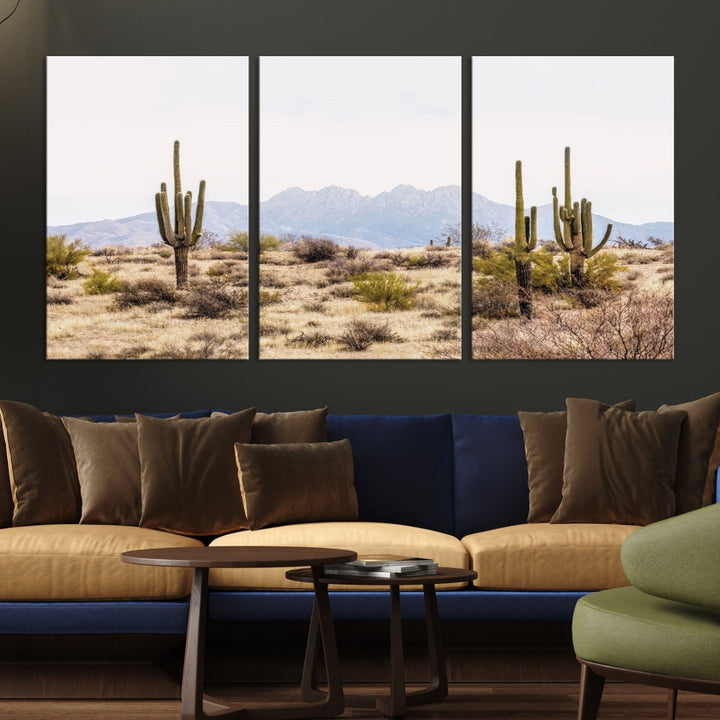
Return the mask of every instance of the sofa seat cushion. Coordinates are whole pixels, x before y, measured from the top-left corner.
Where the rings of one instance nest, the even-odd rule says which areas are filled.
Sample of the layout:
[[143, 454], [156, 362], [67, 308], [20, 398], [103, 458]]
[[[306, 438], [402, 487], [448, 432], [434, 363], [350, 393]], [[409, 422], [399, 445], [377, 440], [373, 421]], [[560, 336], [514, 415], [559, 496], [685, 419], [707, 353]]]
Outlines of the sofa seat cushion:
[[574, 649], [578, 657], [589, 661], [638, 671], [705, 680], [720, 681], [720, 612], [649, 595], [631, 586], [592, 593], [579, 600], [574, 611], [572, 630]]
[[638, 526], [607, 524], [568, 524], [528, 523], [471, 534], [461, 539], [470, 556], [470, 567], [479, 574], [473, 585], [482, 588], [508, 590], [559, 591], [573, 590], [586, 591], [629, 585], [621, 564], [620, 553], [622, 542]]
[[193, 571], [183, 569], [135, 565], [123, 562], [120, 556], [123, 551], [152, 548], [202, 546], [198, 540], [149, 529], [127, 526], [63, 524], [52, 524], [0, 529], [0, 601], [84, 601], [173, 599], [189, 595]]
[[[253, 531], [242, 531], [226, 535], [214, 540], [210, 546], [313, 546], [352, 550], [360, 555], [389, 554], [432, 558], [442, 566], [468, 568], [467, 552], [460, 541], [453, 536], [436, 531], [398, 524], [354, 521], [306, 523], [264, 528]], [[211, 569], [209, 582], [211, 588], [222, 589], [234, 588], [268, 590], [310, 590], [309, 584], [290, 581], [285, 578], [286, 568], [260, 568], [256, 569]], [[351, 591], [387, 589], [387, 586], [330, 585], [330, 589]], [[438, 586], [438, 590], [463, 587], [464, 583]]]

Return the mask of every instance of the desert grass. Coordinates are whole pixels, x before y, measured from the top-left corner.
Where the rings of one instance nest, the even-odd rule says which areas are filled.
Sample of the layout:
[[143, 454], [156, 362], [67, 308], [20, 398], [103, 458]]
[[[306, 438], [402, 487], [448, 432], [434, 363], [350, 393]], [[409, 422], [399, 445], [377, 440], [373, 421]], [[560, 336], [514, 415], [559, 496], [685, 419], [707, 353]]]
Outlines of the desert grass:
[[[459, 247], [422, 247], [393, 250], [338, 249], [331, 257], [309, 263], [286, 246], [260, 253], [259, 348], [261, 359], [458, 359], [461, 355], [461, 252]], [[175, 292], [174, 258], [169, 247], [147, 248], [103, 248], [79, 263], [77, 277], [61, 280], [51, 277], [47, 281], [46, 352], [48, 359], [239, 359], [248, 358], [248, 255], [240, 250], [197, 249], [190, 254], [188, 288]], [[512, 314], [517, 290], [512, 283], [473, 301], [473, 357], [477, 359], [668, 359], [673, 355], [673, 244], [644, 249], [608, 248], [625, 269], [617, 273], [618, 289], [612, 292], [534, 294], [534, 315], [530, 322]], [[358, 278], [393, 277], [400, 290], [407, 288], [409, 302], [388, 308], [361, 301]], [[121, 282], [125, 291], [88, 295], [86, 282], [101, 272]], [[556, 255], [556, 262], [565, 262], [565, 256]]]
[[[238, 359], [248, 358], [247, 321], [247, 303], [235, 302], [212, 318], [197, 310], [198, 304], [193, 302], [193, 294], [204, 293], [204, 298], [213, 297], [212, 291], [246, 297], [247, 275], [247, 260], [238, 253], [223, 254], [219, 261], [217, 252], [198, 250], [191, 253], [188, 290], [174, 293], [175, 273], [172, 252], [164, 248], [142, 248], [105, 248], [79, 264], [79, 277], [64, 281], [48, 278], [47, 294], [46, 355], [48, 359]], [[82, 284], [97, 271], [109, 273], [130, 288], [140, 282], [155, 283], [170, 291], [173, 302], [160, 293], [157, 301], [123, 306], [120, 300], [124, 293], [88, 295]]]
[[[363, 250], [341, 248], [334, 256], [309, 263], [288, 249], [262, 253], [260, 261], [260, 292], [274, 290], [277, 295], [274, 303], [260, 301], [260, 357], [264, 359], [423, 359], [437, 357], [439, 352], [447, 359], [460, 359], [461, 294], [460, 247], [421, 247], [387, 251]], [[404, 303], [374, 304], [360, 300], [360, 289], [365, 278], [392, 278], [396, 286], [408, 288], [407, 307]]]

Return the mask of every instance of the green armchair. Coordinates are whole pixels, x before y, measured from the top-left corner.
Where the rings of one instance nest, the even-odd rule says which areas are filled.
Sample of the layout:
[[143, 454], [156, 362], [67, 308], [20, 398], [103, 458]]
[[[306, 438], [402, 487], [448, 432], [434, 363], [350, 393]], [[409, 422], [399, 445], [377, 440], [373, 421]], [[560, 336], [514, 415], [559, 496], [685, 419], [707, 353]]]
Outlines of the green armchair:
[[572, 634], [575, 653], [582, 668], [578, 720], [595, 720], [606, 678], [669, 688], [668, 719], [674, 720], [678, 689], [720, 695], [720, 503], [652, 524], [633, 532], [623, 543], [621, 554], [622, 564], [631, 586], [590, 593], [577, 603], [572, 622]]

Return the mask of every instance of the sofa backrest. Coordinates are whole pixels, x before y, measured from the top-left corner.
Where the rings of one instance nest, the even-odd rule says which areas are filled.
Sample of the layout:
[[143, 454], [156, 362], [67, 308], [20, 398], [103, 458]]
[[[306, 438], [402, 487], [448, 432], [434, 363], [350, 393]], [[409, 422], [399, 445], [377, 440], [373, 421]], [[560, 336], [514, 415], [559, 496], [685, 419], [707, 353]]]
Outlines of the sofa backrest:
[[455, 534], [460, 537], [477, 532], [526, 522], [528, 513], [528, 478], [523, 433], [517, 416], [452, 414], [454, 458], [454, 502]]
[[454, 534], [453, 491], [454, 480], [452, 423], [450, 414], [393, 416], [375, 415], [327, 415], [327, 440], [332, 441], [348, 437], [353, 449], [355, 478], [360, 520], [403, 524], [422, 527], [447, 533]]

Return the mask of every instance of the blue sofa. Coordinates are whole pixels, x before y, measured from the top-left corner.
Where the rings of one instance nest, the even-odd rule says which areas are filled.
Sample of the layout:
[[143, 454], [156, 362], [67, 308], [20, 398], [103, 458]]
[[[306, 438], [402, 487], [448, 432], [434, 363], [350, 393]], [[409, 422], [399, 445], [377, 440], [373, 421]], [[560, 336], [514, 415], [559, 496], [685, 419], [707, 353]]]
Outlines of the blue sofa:
[[[352, 443], [360, 521], [397, 524], [427, 529], [460, 539], [479, 533], [497, 533], [499, 529], [527, 525], [528, 503], [527, 468], [522, 430], [517, 416], [437, 414], [420, 416], [328, 415], [327, 440], [349, 438]], [[0, 634], [182, 634], [186, 627], [188, 599], [169, 600], [0, 602]], [[598, 586], [559, 590], [468, 587], [440, 591], [438, 600], [441, 619], [449, 621], [570, 621], [577, 599]], [[307, 590], [210, 589], [208, 614], [211, 621], [254, 621], [307, 620], [311, 611], [312, 593]], [[341, 591], [330, 593], [335, 620], [370, 620], [388, 617], [387, 593]], [[403, 592], [403, 615], [408, 620], [424, 618], [422, 591]], [[115, 416], [90, 416], [97, 422], [115, 421]], [[195, 417], [209, 415], [211, 410], [182, 414]]]

